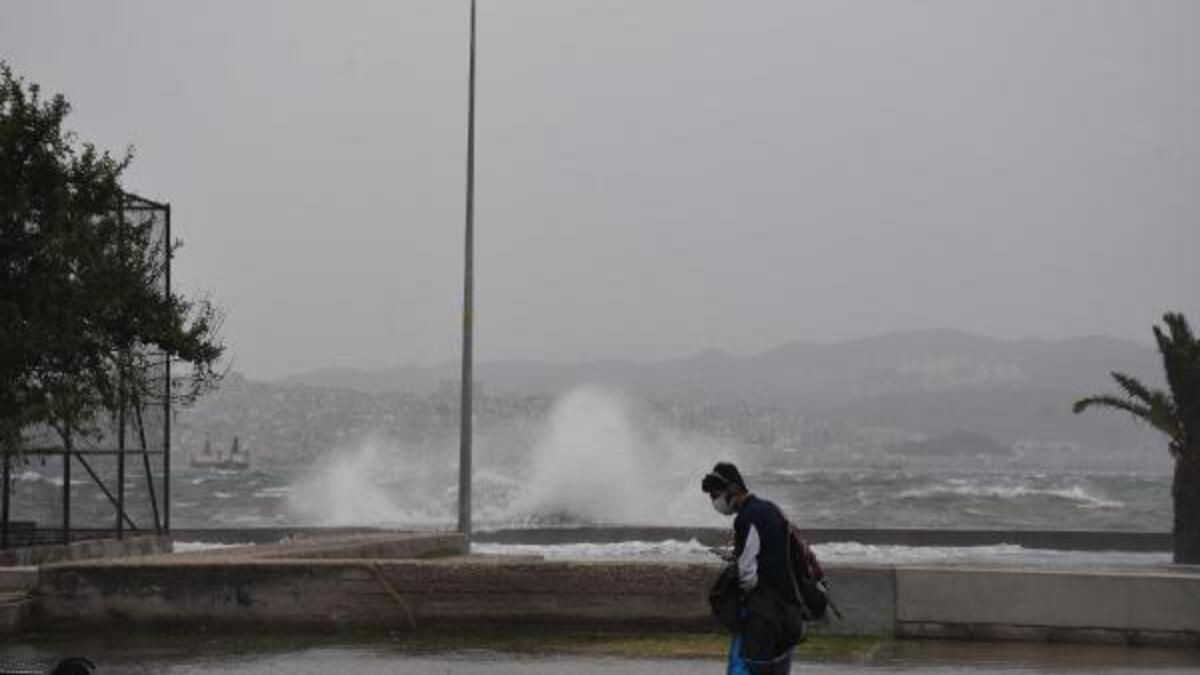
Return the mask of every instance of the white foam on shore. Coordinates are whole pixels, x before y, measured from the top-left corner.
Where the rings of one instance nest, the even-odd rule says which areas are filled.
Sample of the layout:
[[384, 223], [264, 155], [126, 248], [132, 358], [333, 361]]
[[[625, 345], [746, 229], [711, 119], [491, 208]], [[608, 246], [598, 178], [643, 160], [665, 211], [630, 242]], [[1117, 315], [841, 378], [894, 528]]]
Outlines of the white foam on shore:
[[[969, 564], [990, 565], [1012, 565], [1060, 568], [1161, 567], [1171, 563], [1170, 553], [1145, 553], [1114, 551], [1064, 551], [1028, 548], [1016, 545], [1004, 544], [984, 546], [926, 547], [891, 545], [872, 545], [853, 542], [815, 544], [813, 548], [822, 564], [909, 565]], [[495, 544], [477, 543], [472, 547], [475, 552], [497, 555], [537, 555], [549, 560], [609, 561], [715, 562], [719, 560], [709, 547], [694, 539], [686, 542], [675, 540], [653, 542], [637, 541], [610, 543], [579, 543], [555, 545]]]
[[717, 557], [709, 548], [694, 538], [688, 541], [668, 540], [655, 542], [641, 541], [631, 541], [607, 543], [578, 543], [553, 545], [499, 544], [477, 543], [472, 545], [472, 552], [494, 555], [537, 555], [549, 560], [618, 561], [718, 561]]
[[1013, 544], [970, 546], [923, 547], [894, 545], [873, 545], [854, 542], [837, 542], [813, 545], [813, 549], [821, 561], [844, 564], [922, 565], [951, 564], [989, 564], [1043, 567], [1095, 568], [1110, 567], [1153, 567], [1167, 565], [1172, 561], [1169, 553], [1146, 553], [1122, 551], [1070, 551], [1029, 548]]
[[233, 548], [255, 545], [251, 543], [231, 543], [199, 542], [172, 541], [172, 553], [186, 553]]
[[1005, 485], [989, 484], [985, 480], [951, 479], [943, 483], [905, 490], [896, 495], [901, 499], [918, 499], [944, 497], [992, 498], [996, 499], [1015, 500], [1031, 497], [1052, 497], [1079, 504], [1082, 508], [1104, 508], [1111, 509], [1126, 506], [1123, 502], [1093, 495], [1080, 485], [1058, 488], [1040, 488], [1023, 485]]

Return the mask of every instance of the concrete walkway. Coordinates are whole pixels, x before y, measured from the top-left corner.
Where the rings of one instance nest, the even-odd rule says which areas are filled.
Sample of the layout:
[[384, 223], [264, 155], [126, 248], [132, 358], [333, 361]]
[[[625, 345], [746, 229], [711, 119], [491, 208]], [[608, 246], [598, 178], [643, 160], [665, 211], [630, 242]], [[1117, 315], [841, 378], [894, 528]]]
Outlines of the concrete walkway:
[[[283, 651], [255, 651], [230, 653], [218, 644], [190, 645], [174, 643], [125, 649], [111, 643], [106, 647], [83, 644], [0, 644], [0, 660], [11, 659], [52, 661], [68, 652], [85, 654], [98, 663], [97, 674], [162, 675], [322, 675], [339, 672], [360, 675], [485, 675], [698, 675], [724, 672], [724, 663], [718, 659], [644, 659], [516, 654], [471, 650], [432, 654], [409, 653], [386, 646], [317, 647]], [[1193, 650], [1126, 649], [1100, 646], [1034, 645], [989, 645], [931, 642], [927, 643], [889, 643], [868, 658], [837, 662], [807, 662], [801, 649], [793, 673], [839, 675], [867, 672], [930, 674], [1017, 675], [1039, 673], [1119, 673], [1169, 675], [1195, 673], [1200, 666], [1200, 654]]]

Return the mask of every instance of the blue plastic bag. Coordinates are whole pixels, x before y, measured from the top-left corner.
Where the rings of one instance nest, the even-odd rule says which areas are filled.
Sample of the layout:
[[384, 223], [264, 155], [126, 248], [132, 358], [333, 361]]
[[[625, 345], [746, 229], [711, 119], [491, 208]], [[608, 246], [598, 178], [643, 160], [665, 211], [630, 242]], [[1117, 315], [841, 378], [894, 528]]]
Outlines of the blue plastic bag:
[[788, 650], [779, 656], [769, 661], [762, 662], [756, 661], [749, 661], [741, 656], [742, 637], [741, 633], [736, 633], [732, 639], [728, 655], [726, 675], [754, 675], [755, 671], [750, 669], [750, 664], [755, 664], [758, 673], [790, 673], [791, 666], [792, 650]]
[[752, 675], [751, 671], [741, 656], [741, 652], [742, 638], [741, 633], [735, 633], [731, 641], [728, 657], [726, 675]]

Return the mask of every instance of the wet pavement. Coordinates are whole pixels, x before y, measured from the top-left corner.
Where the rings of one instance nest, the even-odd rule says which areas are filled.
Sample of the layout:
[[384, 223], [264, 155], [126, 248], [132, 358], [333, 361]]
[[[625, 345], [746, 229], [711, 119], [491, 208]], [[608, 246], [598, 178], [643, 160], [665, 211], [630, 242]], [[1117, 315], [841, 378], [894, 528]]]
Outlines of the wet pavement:
[[[323, 645], [310, 647], [296, 645], [225, 649], [222, 638], [135, 640], [123, 645], [122, 639], [71, 641], [60, 639], [28, 641], [13, 640], [0, 644], [0, 662], [17, 660], [50, 662], [67, 655], [86, 655], [98, 664], [97, 675], [382, 675], [386, 674], [489, 675], [694, 675], [724, 672], [724, 663], [718, 658], [637, 658], [519, 653], [471, 649], [436, 652], [423, 652], [388, 644]], [[1054, 673], [1117, 673], [1169, 675], [1200, 672], [1200, 649], [923, 641], [880, 642], [849, 655], [813, 657], [800, 648], [792, 672], [819, 674], [880, 673], [1006, 675]]]

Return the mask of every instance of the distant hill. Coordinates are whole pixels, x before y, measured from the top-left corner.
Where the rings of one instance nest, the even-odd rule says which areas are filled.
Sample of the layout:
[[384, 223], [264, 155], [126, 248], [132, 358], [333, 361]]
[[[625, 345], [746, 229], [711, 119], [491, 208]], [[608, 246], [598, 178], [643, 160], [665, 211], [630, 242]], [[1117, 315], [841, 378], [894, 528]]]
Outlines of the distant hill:
[[[549, 394], [585, 383], [616, 383], [640, 392], [672, 398], [721, 395], [782, 404], [827, 406], [860, 398], [908, 392], [1051, 389], [1088, 390], [1107, 385], [1109, 370], [1123, 370], [1153, 379], [1157, 366], [1155, 353], [1149, 346], [1116, 338], [1092, 337], [1053, 341], [1039, 340], [1003, 341], [952, 331], [925, 331], [900, 333], [837, 343], [792, 342], [758, 355], [740, 357], [713, 350], [678, 359], [653, 362], [610, 360], [563, 364], [523, 360], [476, 363], [476, 374], [492, 391]], [[280, 378], [276, 383], [345, 388], [370, 393], [395, 392], [426, 394], [435, 391], [441, 383], [458, 379], [457, 361], [430, 367], [400, 367], [376, 371], [331, 367]]]
[[[1074, 442], [1090, 447], [1116, 449], [1146, 442], [1145, 434], [1131, 421], [1112, 415], [1073, 416], [1070, 403], [1083, 394], [1110, 389], [1109, 371], [1123, 371], [1158, 385], [1157, 355], [1149, 345], [1107, 337], [1004, 341], [954, 331], [942, 330], [897, 333], [837, 343], [792, 342], [758, 355], [740, 357], [710, 350], [686, 358], [644, 363], [617, 359], [564, 365], [524, 360], [476, 364], [476, 376], [489, 394], [512, 393], [550, 396], [583, 384], [613, 384], [650, 400], [719, 404], [742, 403], [793, 412], [812, 419], [859, 426], [885, 426], [936, 436], [962, 431], [980, 434], [1005, 444], [1028, 439]], [[339, 388], [375, 394], [395, 391], [425, 396], [459, 377], [457, 362], [431, 367], [403, 367], [379, 371], [324, 369], [283, 378], [276, 383]]]

